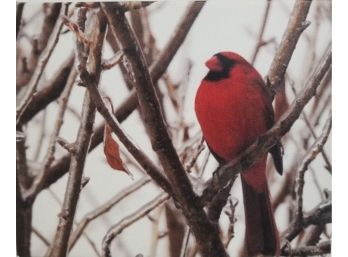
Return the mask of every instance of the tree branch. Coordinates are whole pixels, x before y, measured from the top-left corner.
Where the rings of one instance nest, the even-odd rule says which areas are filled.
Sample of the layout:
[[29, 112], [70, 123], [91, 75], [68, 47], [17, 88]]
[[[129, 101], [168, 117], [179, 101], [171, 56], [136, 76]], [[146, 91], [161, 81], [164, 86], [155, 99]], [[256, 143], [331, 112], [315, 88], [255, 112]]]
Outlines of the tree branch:
[[104, 118], [107, 123], [118, 138], [127, 149], [141, 166], [146, 172], [158, 185], [162, 187], [165, 192], [166, 192], [175, 199], [177, 199], [172, 189], [172, 187], [160, 170], [147, 156], [144, 152], [135, 145], [121, 128], [118, 122], [111, 113], [106, 106], [97, 88], [92, 86], [87, 87], [87, 88], [93, 101], [96, 106], [98, 111]]
[[119, 222], [111, 227], [106, 234], [103, 239], [102, 244], [102, 256], [105, 257], [111, 257], [110, 246], [111, 243], [115, 238], [118, 235], [126, 228], [145, 216], [146, 215], [154, 209], [166, 201], [171, 197], [165, 193], [162, 193], [159, 195], [151, 201], [145, 204], [137, 210], [130, 215], [124, 218]]
[[16, 37], [17, 39], [20, 28], [22, 19], [22, 15], [24, 7], [24, 4], [26, 3], [17, 3], [16, 6], [17, 7], [16, 10]]
[[[194, 22], [205, 3], [206, 2], [192, 2], [189, 6], [179, 23], [174, 30], [173, 35], [164, 48], [159, 56], [150, 67], [150, 72], [152, 80], [155, 84], [163, 74], [177, 51], [182, 44]], [[69, 154], [65, 155], [52, 166], [49, 173], [50, 174], [46, 181], [44, 187], [48, 187], [68, 172], [71, 159]], [[123, 122], [138, 106], [137, 96], [135, 90], [133, 90], [121, 105], [120, 105], [115, 112], [115, 116], [119, 122]], [[102, 142], [104, 128], [105, 124], [101, 124], [96, 129], [91, 141], [89, 151], [93, 150], [97, 146]]]
[[54, 128], [50, 138], [49, 144], [46, 155], [43, 161], [43, 165], [42, 166], [39, 175], [35, 179], [30, 189], [29, 188], [25, 195], [26, 200], [33, 201], [34, 199], [41, 190], [46, 180], [48, 175], [49, 169], [54, 160], [54, 156], [56, 148], [57, 139], [59, 135], [61, 127], [62, 127], [65, 113], [70, 95], [77, 75], [76, 69], [72, 69], [69, 76], [66, 87], [64, 89], [60, 99], [60, 104], [56, 120], [55, 121]]
[[[306, 215], [304, 215], [302, 223], [299, 226], [299, 223], [295, 220], [291, 223], [284, 233], [283, 232], [282, 238], [287, 241], [291, 241], [301, 232], [310, 225], [320, 225], [330, 223], [332, 222], [332, 204], [330, 199], [324, 201]], [[287, 247], [285, 243], [282, 248], [284, 249]]]
[[[93, 129], [93, 125], [95, 117], [96, 108], [87, 90], [85, 94], [81, 124], [78, 133], [76, 143], [76, 154], [72, 156], [72, 160], [70, 166], [68, 181], [61, 213], [60, 214], [59, 222], [53, 243], [46, 256], [57, 257], [66, 256], [69, 238], [71, 231], [81, 187], [81, 181], [86, 157]], [[98, 85], [101, 71], [101, 52], [103, 44], [106, 27], [106, 21], [100, 10], [98, 13], [93, 15], [89, 28], [91, 31], [92, 44], [90, 45], [90, 49], [84, 47], [83, 43], [82, 43], [77, 40], [77, 52], [89, 50], [89, 61], [86, 68], [79, 58], [78, 69], [80, 73], [81, 82], [87, 85], [91, 82], [95, 87]], [[78, 20], [80, 28], [84, 31], [84, 26], [87, 9], [81, 8], [78, 13]], [[80, 58], [83, 53], [77, 55]], [[84, 76], [88, 73], [88, 77]]]
[[47, 82], [45, 84], [41, 90], [34, 95], [31, 101], [26, 109], [23, 113], [18, 122], [19, 126], [21, 126], [29, 121], [38, 113], [42, 110], [47, 107], [48, 104], [56, 100], [60, 95], [63, 91], [74, 63], [74, 54], [73, 52], [68, 56], [67, 60], [63, 63], [59, 69], [51, 79]]
[[39, 231], [34, 227], [32, 227], [32, 231], [34, 235], [35, 234], [47, 247], [50, 245], [50, 242], [44, 237], [40, 231]]
[[310, 24], [306, 19], [312, 1], [310, 0], [302, 1], [304, 0], [296, 0], [295, 4], [292, 11], [289, 21], [281, 42], [273, 59], [267, 78], [267, 85], [270, 90], [274, 96], [277, 89], [284, 78], [285, 73], [299, 38], [302, 33]]
[[123, 1], [125, 2], [120, 2], [120, 8], [123, 12], [135, 10], [143, 8], [148, 6], [156, 2], [154, 1]]
[[30, 257], [31, 234], [32, 212], [32, 204], [25, 201], [22, 196], [22, 192], [21, 188], [27, 188], [30, 184], [30, 179], [28, 176], [28, 169], [26, 160], [25, 145], [25, 141], [23, 137], [22, 139], [17, 141], [16, 158], [16, 215], [16, 250], [18, 256], [26, 256]]
[[[36, 91], [36, 89], [40, 80], [47, 63], [59, 39], [60, 34], [63, 24], [60, 20], [55, 26], [54, 30], [53, 30], [46, 47], [42, 54], [40, 56], [38, 64], [29, 83], [26, 93], [24, 97], [17, 108], [16, 113], [16, 120], [17, 126], [19, 122], [21, 117], [27, 108], [31, 101]], [[65, 4], [61, 12], [62, 14], [66, 14], [68, 10], [68, 6], [69, 5]]]
[[326, 142], [331, 131], [332, 122], [331, 119], [331, 112], [324, 126], [322, 134], [320, 136], [309, 150], [307, 154], [303, 160], [298, 172], [297, 185], [297, 203], [296, 218], [296, 222], [298, 222], [300, 226], [301, 225], [303, 218], [303, 190], [305, 182], [304, 177], [305, 173], [307, 170], [310, 164], [322, 150]]
[[137, 92], [139, 102], [145, 122], [145, 126], [150, 136], [152, 147], [156, 153], [172, 186], [172, 188], [180, 203], [184, 214], [195, 236], [201, 252], [203, 256], [228, 256], [219, 237], [219, 233], [217, 227], [212, 224], [205, 213], [201, 204], [194, 192], [188, 178], [170, 139], [164, 122], [163, 117], [150, 75], [146, 65], [145, 58], [131, 29], [123, 13], [119, 8], [117, 3], [101, 3], [102, 7], [108, 19], [111, 30], [119, 45], [123, 49], [127, 49], [125, 55], [129, 64], [129, 73]]
[[331, 253], [331, 241], [324, 241], [315, 246], [306, 246], [293, 249], [284, 249], [281, 254], [281, 256], [289, 256], [293, 257], [300, 256], [298, 257], [307, 256], [320, 256]]
[[131, 194], [150, 182], [152, 180], [148, 177], [145, 177], [140, 180], [132, 185], [124, 189], [119, 193], [118, 193], [113, 197], [105, 203], [94, 210], [86, 214], [82, 220], [77, 224], [77, 228], [74, 231], [70, 238], [69, 243], [68, 251], [69, 251], [73, 248], [75, 244], [82, 234], [84, 230], [88, 225], [89, 223], [102, 215], [106, 213], [117, 204]]
[[[61, 11], [62, 3], [55, 3], [51, 4], [45, 3], [42, 6], [43, 11], [45, 14], [42, 25], [40, 33], [38, 37], [30, 38], [32, 46], [30, 53], [29, 58], [24, 57], [20, 59], [25, 61], [27, 65], [27, 69], [21, 70], [19, 74], [17, 72], [16, 85], [17, 89], [19, 89], [26, 85], [32, 77], [35, 69], [37, 67], [40, 55], [42, 54], [44, 50], [47, 46], [47, 44], [56, 24], [58, 23], [59, 18], [58, 18]], [[29, 19], [28, 23], [31, 21]]]
[[267, 2], [261, 25], [257, 39], [257, 41], [255, 49], [250, 62], [252, 64], [254, 64], [256, 60], [256, 58], [261, 48], [264, 45], [265, 41], [264, 43], [263, 37], [267, 22], [269, 15], [270, 8], [271, 6], [272, 0], [267, 0]]

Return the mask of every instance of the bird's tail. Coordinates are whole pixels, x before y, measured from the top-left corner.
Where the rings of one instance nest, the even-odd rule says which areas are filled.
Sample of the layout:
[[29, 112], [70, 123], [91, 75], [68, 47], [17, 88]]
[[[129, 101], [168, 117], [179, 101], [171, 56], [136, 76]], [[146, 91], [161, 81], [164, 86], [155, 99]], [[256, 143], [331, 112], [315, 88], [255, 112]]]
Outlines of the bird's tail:
[[245, 243], [247, 256], [250, 257], [260, 254], [278, 256], [280, 251], [278, 230], [275, 223], [274, 216], [270, 199], [270, 195], [267, 183], [266, 181], [263, 192], [258, 192], [251, 186], [247, 182], [243, 175], [241, 177], [242, 182], [244, 205], [246, 226]]

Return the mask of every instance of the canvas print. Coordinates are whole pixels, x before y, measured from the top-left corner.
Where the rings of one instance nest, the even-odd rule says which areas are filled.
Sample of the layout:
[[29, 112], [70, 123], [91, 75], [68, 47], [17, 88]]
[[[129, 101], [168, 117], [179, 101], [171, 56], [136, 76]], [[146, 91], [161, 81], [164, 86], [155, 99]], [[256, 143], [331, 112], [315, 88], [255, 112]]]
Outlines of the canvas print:
[[167, 1], [51, 2], [16, 2], [16, 255], [22, 257], [116, 257], [199, 257], [308, 256], [331, 256], [332, 189], [331, 136], [332, 119], [331, 104], [331, 1], [290, 0], [247, 0]]

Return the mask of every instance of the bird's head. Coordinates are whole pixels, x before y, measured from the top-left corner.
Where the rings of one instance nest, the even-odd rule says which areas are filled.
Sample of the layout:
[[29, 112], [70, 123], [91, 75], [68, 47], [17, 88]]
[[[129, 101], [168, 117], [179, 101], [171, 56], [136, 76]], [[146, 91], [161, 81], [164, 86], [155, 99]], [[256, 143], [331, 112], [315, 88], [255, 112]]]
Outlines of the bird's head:
[[224, 51], [225, 52], [220, 52], [211, 57], [205, 64], [208, 67], [209, 71], [206, 77], [204, 78], [207, 80], [211, 80], [211, 81], [223, 79], [229, 77], [229, 74], [231, 70], [232, 69], [236, 66], [245, 64], [250, 65], [245, 59], [236, 53], [232, 52]]

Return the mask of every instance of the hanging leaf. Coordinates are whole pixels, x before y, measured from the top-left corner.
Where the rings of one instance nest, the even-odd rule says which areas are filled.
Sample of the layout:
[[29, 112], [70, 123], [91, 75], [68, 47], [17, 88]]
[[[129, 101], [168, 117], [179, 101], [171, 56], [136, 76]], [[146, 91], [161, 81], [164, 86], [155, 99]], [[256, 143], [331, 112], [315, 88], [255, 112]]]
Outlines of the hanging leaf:
[[[127, 169], [123, 163], [122, 159], [121, 159], [119, 146], [117, 142], [112, 136], [112, 131], [109, 125], [105, 123], [104, 134], [104, 153], [106, 157], [108, 164], [114, 169], [127, 173], [133, 180], [133, 176], [131, 172]], [[109, 98], [105, 98], [107, 99], [107, 107], [112, 110], [112, 106], [111, 102]]]

